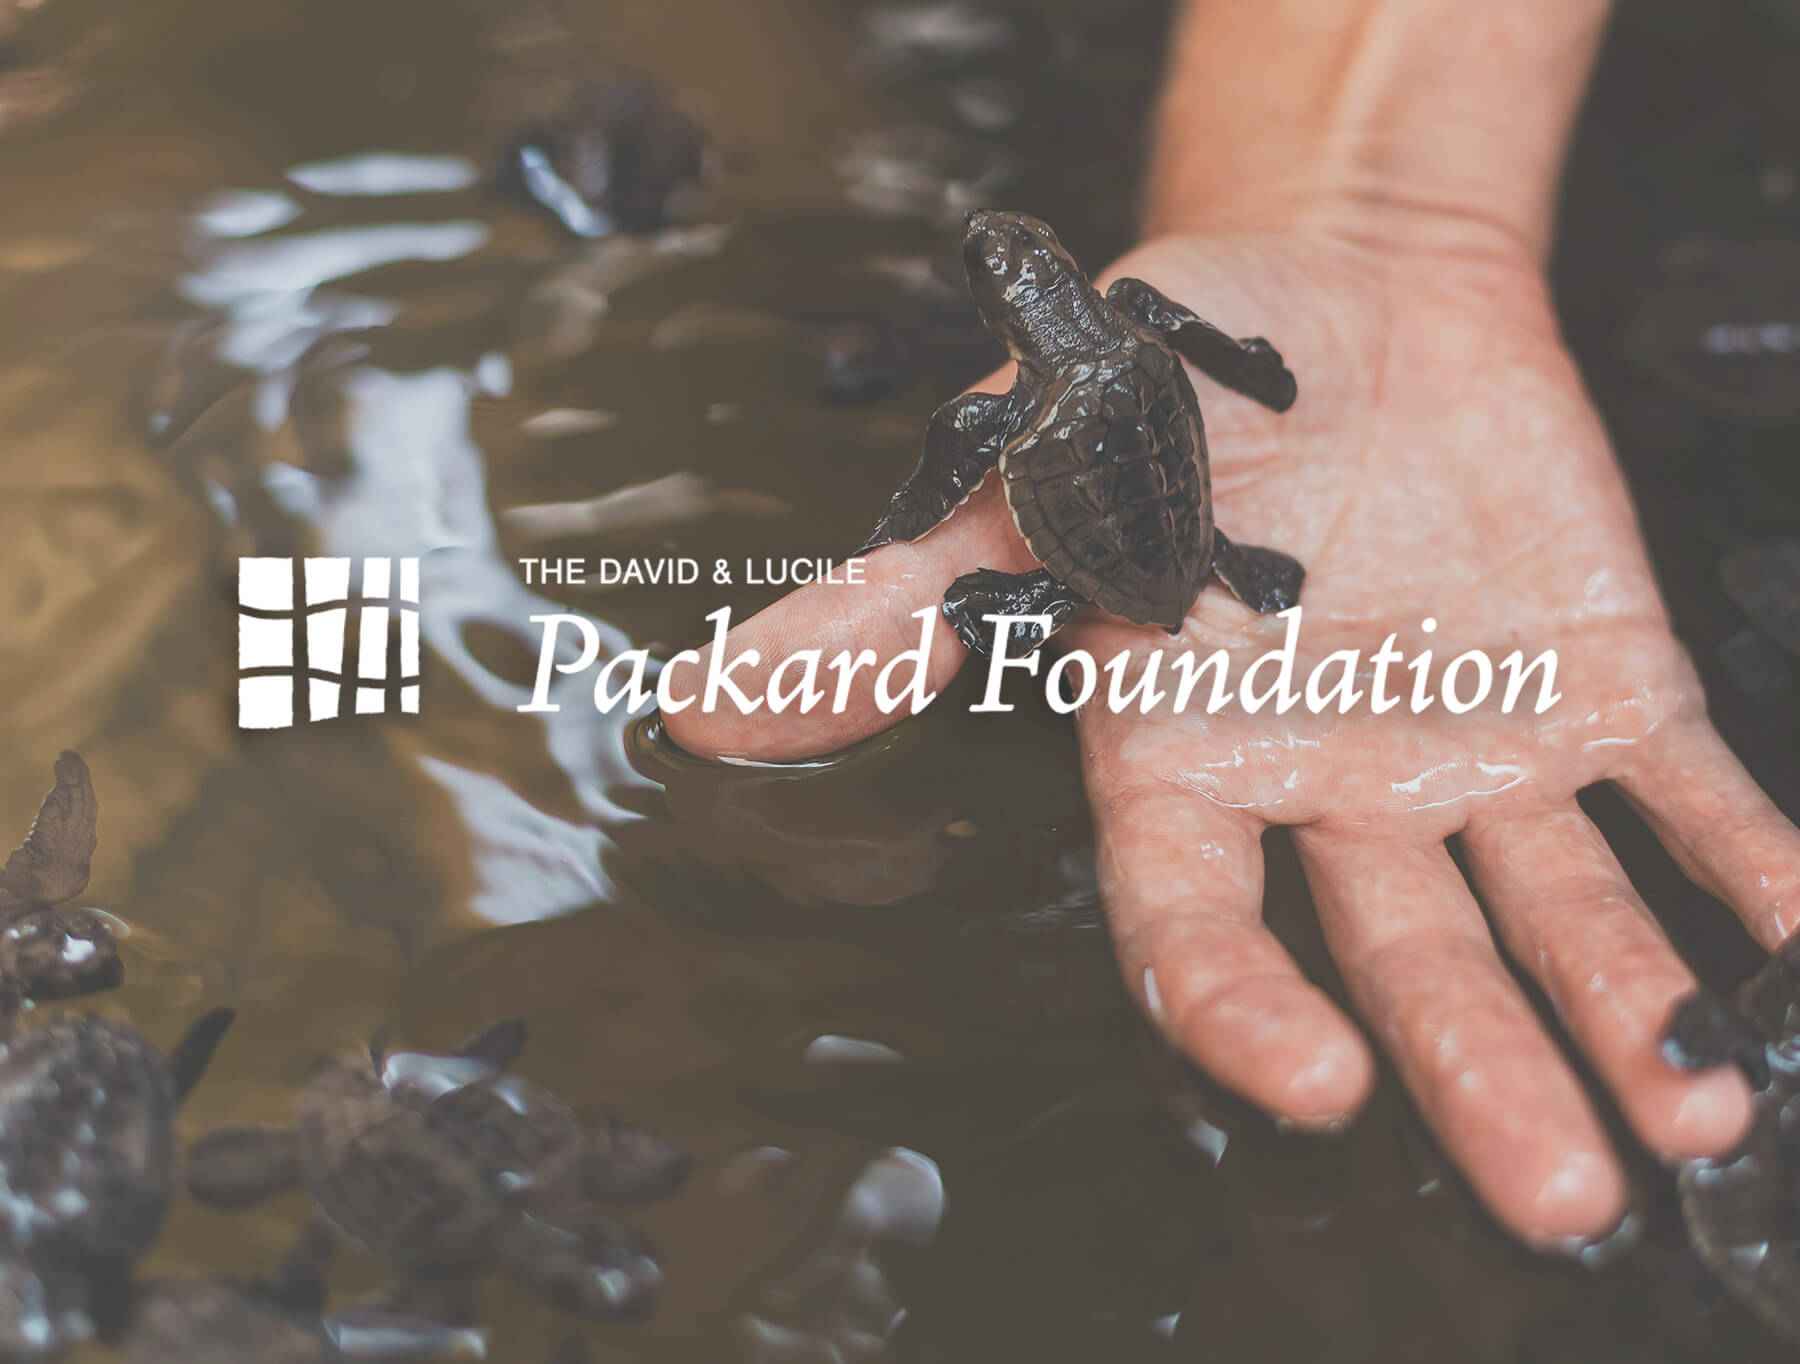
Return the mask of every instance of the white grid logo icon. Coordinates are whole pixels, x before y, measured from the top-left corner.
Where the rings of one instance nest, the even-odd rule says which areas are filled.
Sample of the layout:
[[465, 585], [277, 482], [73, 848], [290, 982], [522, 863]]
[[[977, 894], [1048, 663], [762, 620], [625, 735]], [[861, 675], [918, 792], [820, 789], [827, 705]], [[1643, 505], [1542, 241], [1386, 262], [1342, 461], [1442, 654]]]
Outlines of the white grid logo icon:
[[[339, 716], [345, 688], [352, 690], [354, 714], [379, 714], [392, 709], [411, 714], [419, 711], [419, 559], [418, 558], [244, 558], [239, 560], [238, 704], [240, 729], [291, 728], [301, 708], [311, 722]], [[354, 622], [355, 673], [345, 673], [345, 658]], [[351, 569], [361, 565], [354, 592]]]

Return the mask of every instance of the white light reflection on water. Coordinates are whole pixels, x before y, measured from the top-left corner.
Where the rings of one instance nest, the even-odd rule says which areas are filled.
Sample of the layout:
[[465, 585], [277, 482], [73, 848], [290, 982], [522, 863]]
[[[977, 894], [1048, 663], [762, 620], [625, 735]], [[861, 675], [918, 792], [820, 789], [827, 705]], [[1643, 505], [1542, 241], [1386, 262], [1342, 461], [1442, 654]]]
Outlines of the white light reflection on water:
[[[265, 487], [277, 504], [312, 527], [320, 554], [416, 556], [421, 560], [421, 634], [427, 648], [510, 725], [536, 725], [581, 808], [601, 822], [634, 819], [609, 794], [644, 785], [624, 755], [628, 714], [600, 715], [581, 677], [557, 678], [549, 695], [560, 711], [517, 716], [531, 689], [493, 673], [469, 649], [468, 632], [479, 625], [511, 635], [535, 658], [539, 637], [529, 618], [564, 609], [525, 587], [501, 553], [486, 497], [485, 460], [470, 431], [470, 407], [477, 393], [511, 381], [508, 357], [488, 354], [466, 369], [447, 366], [402, 375], [368, 364], [347, 370], [340, 386], [349, 474], [325, 479], [277, 460], [266, 465]], [[184, 297], [225, 315], [217, 356], [262, 378], [257, 394], [259, 424], [271, 429], [285, 420], [295, 365], [316, 341], [333, 332], [386, 325], [398, 312], [394, 304], [321, 287], [380, 265], [403, 261], [453, 262], [485, 244], [489, 229], [479, 222], [377, 223], [244, 241], [219, 239], [255, 225], [249, 198], [221, 216], [218, 199], [191, 220], [202, 235], [197, 264], [181, 281]], [[498, 776], [424, 753], [419, 766], [449, 794], [467, 829], [473, 875], [469, 909], [489, 922], [510, 923], [559, 915], [608, 897], [612, 889], [599, 863], [607, 838], [592, 824], [571, 822], [537, 810]], [[370, 194], [448, 188], [464, 174], [443, 159], [370, 157], [295, 168], [290, 177], [315, 192]], [[629, 648], [628, 636], [597, 621], [604, 656]], [[430, 743], [429, 715], [418, 733]], [[272, 195], [262, 216], [275, 220]]]
[[757, 1364], [848, 1364], [880, 1358], [906, 1315], [879, 1261], [882, 1247], [895, 1244], [922, 1246], [934, 1241], [947, 1205], [942, 1177], [935, 1162], [913, 1150], [896, 1147], [879, 1154], [867, 1164], [842, 1201], [833, 1227], [815, 1251], [759, 1294], [756, 1305], [737, 1320], [739, 1333]]

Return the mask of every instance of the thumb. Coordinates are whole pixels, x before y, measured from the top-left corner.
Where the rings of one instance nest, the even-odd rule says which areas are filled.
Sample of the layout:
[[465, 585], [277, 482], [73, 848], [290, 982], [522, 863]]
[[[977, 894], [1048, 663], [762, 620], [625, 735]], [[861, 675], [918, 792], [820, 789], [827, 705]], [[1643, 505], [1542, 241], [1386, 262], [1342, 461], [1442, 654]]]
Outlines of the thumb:
[[[944, 522], [919, 541], [886, 545], [867, 556], [863, 582], [853, 584], [809, 583], [733, 629], [724, 641], [728, 664], [754, 649], [758, 657], [731, 675], [753, 704], [765, 696], [769, 681], [791, 655], [818, 650], [823, 703], [804, 713], [794, 706], [777, 715], [764, 704], [744, 714], [726, 692], [712, 712], [702, 710], [704, 672], [711, 663], [712, 645], [677, 680], [676, 695], [695, 695], [694, 703], [662, 717], [670, 739], [699, 756], [788, 762], [841, 749], [895, 724], [906, 712], [904, 705], [887, 714], [876, 703], [876, 682], [880, 669], [900, 654], [919, 647], [921, 626], [914, 613], [929, 608], [927, 692], [937, 693], [953, 678], [968, 654], [937, 609], [953, 579], [980, 567], [1016, 572], [1036, 565], [1005, 508], [997, 477], [990, 475], [978, 491]], [[854, 659], [865, 650], [873, 654], [873, 666], [857, 667], [848, 678], [842, 710], [835, 709], [840, 673], [829, 665], [842, 653]]]

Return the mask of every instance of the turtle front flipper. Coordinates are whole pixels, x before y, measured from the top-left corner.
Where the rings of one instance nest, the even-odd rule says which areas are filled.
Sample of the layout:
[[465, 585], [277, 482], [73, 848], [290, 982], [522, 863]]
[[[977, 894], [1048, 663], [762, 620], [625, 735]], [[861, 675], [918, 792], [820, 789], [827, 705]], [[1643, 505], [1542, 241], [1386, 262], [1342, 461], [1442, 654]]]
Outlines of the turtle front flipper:
[[1297, 382], [1277, 350], [1264, 338], [1235, 339], [1142, 280], [1121, 277], [1108, 288], [1106, 298], [1122, 313], [1141, 326], [1164, 334], [1169, 346], [1218, 383], [1277, 412], [1286, 412], [1297, 399]]
[[[941, 610], [963, 644], [978, 656], [990, 657], [994, 627], [987, 616], [1017, 617], [1009, 628], [1009, 656], [1019, 657], [1036, 649], [1089, 602], [1044, 568], [1014, 575], [987, 569], [978, 569], [956, 579], [945, 593]], [[1044, 630], [1041, 619], [1049, 620], [1049, 630]]]
[[218, 1007], [202, 1016], [172, 1049], [167, 1058], [177, 1100], [184, 1100], [205, 1070], [224, 1035], [236, 1018], [236, 1011], [228, 1007]]
[[1268, 548], [1237, 545], [1214, 527], [1212, 570], [1240, 601], [1257, 611], [1266, 614], [1286, 610], [1297, 604], [1305, 575], [1304, 567], [1290, 556]]
[[302, 1174], [299, 1138], [295, 1130], [244, 1124], [223, 1127], [196, 1140], [188, 1149], [186, 1182], [191, 1195], [200, 1203], [229, 1208], [248, 1206], [300, 1182]]
[[1004, 448], [1020, 428], [1031, 401], [1023, 387], [1017, 384], [1006, 394], [968, 393], [939, 407], [927, 425], [922, 454], [913, 473], [891, 499], [880, 523], [859, 551], [859, 555], [895, 541], [915, 541], [937, 526], [971, 495], [997, 463]]
[[97, 845], [97, 802], [87, 765], [77, 753], [65, 750], [54, 765], [54, 787], [45, 797], [25, 841], [11, 853], [0, 873], [0, 904], [54, 904], [79, 894], [88, 883], [92, 855]]

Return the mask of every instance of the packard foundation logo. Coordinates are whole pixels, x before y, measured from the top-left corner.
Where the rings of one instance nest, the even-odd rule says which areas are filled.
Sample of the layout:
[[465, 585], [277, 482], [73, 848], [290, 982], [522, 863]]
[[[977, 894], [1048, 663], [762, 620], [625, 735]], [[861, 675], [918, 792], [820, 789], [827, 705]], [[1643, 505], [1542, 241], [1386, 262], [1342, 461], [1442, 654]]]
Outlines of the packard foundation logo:
[[[302, 709], [310, 722], [336, 718], [345, 710], [345, 689], [355, 693], [349, 704], [355, 714], [419, 711], [419, 560], [415, 558], [254, 558], [239, 560], [239, 728], [248, 729], [291, 728]], [[345, 657], [353, 643], [356, 663], [354, 674], [345, 673]]]

